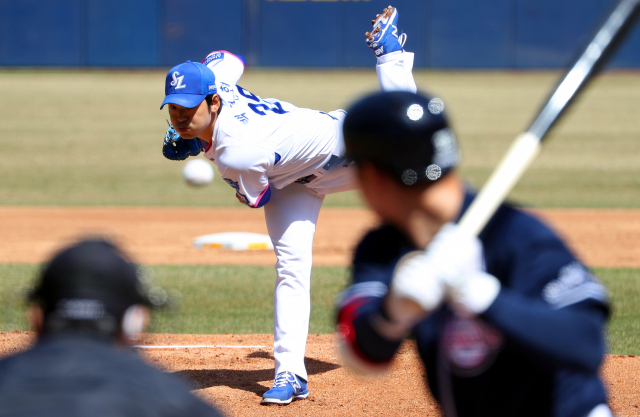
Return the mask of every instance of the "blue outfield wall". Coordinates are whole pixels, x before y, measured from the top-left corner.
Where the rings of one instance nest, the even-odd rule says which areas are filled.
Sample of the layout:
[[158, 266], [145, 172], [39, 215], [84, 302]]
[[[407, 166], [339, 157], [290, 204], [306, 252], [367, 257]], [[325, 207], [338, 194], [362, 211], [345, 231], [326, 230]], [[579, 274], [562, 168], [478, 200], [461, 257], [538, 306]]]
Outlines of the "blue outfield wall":
[[[371, 67], [375, 62], [374, 56], [364, 43], [364, 33], [371, 28], [370, 20], [388, 4], [388, 0], [40, 0], [0, 0], [0, 66], [169, 67], [186, 60], [200, 60], [210, 51], [220, 49], [242, 54], [250, 65], [270, 67]], [[409, 34], [406, 49], [415, 53], [415, 66], [429, 68], [555, 68], [566, 66], [588, 39], [615, 0], [492, 0], [485, 2], [474, 0], [394, 0], [392, 4], [400, 11], [399, 29]], [[622, 68], [640, 68], [640, 23], [632, 32], [610, 66]]]

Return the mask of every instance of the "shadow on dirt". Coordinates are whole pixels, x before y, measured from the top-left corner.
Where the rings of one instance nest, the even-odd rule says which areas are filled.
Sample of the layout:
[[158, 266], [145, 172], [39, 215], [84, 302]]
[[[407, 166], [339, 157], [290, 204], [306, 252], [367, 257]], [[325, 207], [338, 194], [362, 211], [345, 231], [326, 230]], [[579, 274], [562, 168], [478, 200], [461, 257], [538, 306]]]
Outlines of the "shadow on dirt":
[[[271, 369], [252, 370], [220, 369], [185, 370], [172, 373], [186, 381], [194, 389], [200, 389], [218, 386], [227, 386], [231, 388], [244, 390], [260, 396], [268, 389], [257, 383], [260, 381], [272, 381], [274, 377], [274, 371], [272, 367]], [[342, 367], [340, 365], [306, 357], [305, 360], [307, 371], [310, 376], [327, 372]], [[273, 359], [273, 356], [265, 352], [253, 352], [246, 358]]]

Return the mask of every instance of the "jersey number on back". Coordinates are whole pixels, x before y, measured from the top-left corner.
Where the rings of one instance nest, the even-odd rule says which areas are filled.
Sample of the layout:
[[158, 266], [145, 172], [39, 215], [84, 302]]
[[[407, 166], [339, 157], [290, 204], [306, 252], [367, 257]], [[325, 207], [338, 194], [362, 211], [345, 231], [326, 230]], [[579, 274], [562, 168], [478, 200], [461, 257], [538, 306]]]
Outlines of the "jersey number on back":
[[270, 111], [277, 114], [284, 114], [289, 112], [284, 110], [279, 102], [275, 102], [269, 103], [261, 99], [249, 91], [245, 89], [238, 85], [236, 85], [239, 93], [246, 98], [253, 101], [255, 101], [258, 103], [249, 103], [248, 106], [252, 110], [259, 115], [266, 115], [265, 111]]

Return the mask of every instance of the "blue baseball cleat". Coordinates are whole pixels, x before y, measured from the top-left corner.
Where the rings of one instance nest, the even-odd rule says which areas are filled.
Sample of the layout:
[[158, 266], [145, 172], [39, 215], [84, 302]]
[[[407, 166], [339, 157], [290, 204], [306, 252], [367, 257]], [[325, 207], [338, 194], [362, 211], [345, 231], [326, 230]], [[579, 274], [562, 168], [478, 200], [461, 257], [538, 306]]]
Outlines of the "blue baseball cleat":
[[382, 14], [377, 15], [376, 19], [372, 20], [373, 28], [372, 32], [367, 32], [365, 35], [367, 38], [366, 42], [378, 58], [389, 53], [402, 50], [407, 37], [404, 33], [398, 35], [397, 23], [398, 17], [397, 9], [391, 6], [383, 10]]
[[290, 403], [294, 400], [303, 399], [307, 398], [309, 394], [307, 387], [307, 382], [291, 372], [280, 372], [276, 377], [271, 389], [264, 393], [261, 403], [266, 405], [271, 404], [276, 404], [285, 405]]

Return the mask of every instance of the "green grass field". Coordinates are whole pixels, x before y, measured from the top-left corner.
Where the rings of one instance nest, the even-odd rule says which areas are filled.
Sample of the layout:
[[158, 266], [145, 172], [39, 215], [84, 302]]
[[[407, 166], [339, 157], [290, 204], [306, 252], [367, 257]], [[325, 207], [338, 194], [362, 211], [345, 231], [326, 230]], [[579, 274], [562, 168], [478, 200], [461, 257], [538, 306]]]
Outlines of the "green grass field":
[[[153, 273], [152, 286], [160, 286], [169, 296], [172, 301], [170, 306], [155, 311], [149, 331], [153, 332], [195, 334], [248, 333], [271, 333], [273, 329], [272, 298], [275, 275], [272, 267], [187, 266], [154, 266], [149, 268]], [[613, 311], [609, 329], [612, 353], [640, 355], [640, 346], [637, 342], [640, 331], [640, 311], [636, 305], [640, 295], [640, 278], [637, 270], [625, 269], [595, 269], [596, 273], [608, 287], [613, 301]], [[25, 297], [39, 267], [35, 265], [0, 265], [0, 298], [3, 302], [3, 308], [0, 312], [0, 331], [28, 330], [24, 313]], [[334, 324], [334, 305], [337, 294], [345, 288], [349, 269], [340, 267], [315, 267], [312, 276], [312, 306], [310, 333], [332, 333]]]
[[[183, 163], [167, 161], [160, 152], [166, 126], [167, 112], [158, 110], [163, 97], [165, 71], [63, 71], [1, 70], [0, 75], [0, 124], [3, 129], [0, 141], [0, 205], [114, 206], [239, 206], [231, 189], [218, 178], [206, 190], [186, 187], [180, 175]], [[512, 193], [511, 198], [528, 206], [539, 207], [640, 208], [640, 124], [637, 120], [640, 97], [640, 72], [614, 72], [597, 77], [554, 130], [543, 152]], [[464, 151], [460, 173], [473, 184], [482, 185], [516, 135], [527, 126], [559, 77], [560, 72], [418, 71], [414, 72], [419, 89], [442, 98]], [[150, 331], [185, 333], [270, 333], [272, 329], [272, 296], [275, 275], [272, 267], [154, 266], [155, 280], [171, 294], [177, 305], [156, 314]], [[275, 97], [298, 105], [325, 111], [346, 107], [363, 94], [378, 89], [374, 67], [369, 70], [248, 70], [239, 84], [263, 97]], [[640, 311], [638, 307], [640, 271], [632, 269], [600, 269], [596, 271], [611, 290], [614, 310], [610, 328], [612, 353], [640, 354]], [[0, 331], [26, 328], [21, 300], [37, 270], [36, 265], [0, 265]], [[334, 297], [345, 286], [347, 271], [343, 268], [315, 267], [313, 273], [311, 333], [331, 333]], [[356, 192], [328, 196], [325, 206], [362, 206]]]
[[[228, 186], [218, 178], [206, 191], [190, 189], [183, 184], [180, 174], [183, 162], [167, 161], [160, 152], [166, 126], [167, 112], [158, 110], [164, 94], [164, 71], [116, 72], [0, 71], [0, 125], [4, 128], [0, 140], [0, 205], [79, 205], [234, 206], [238, 204]], [[552, 133], [544, 150], [513, 192], [513, 199], [534, 207], [640, 207], [640, 165], [637, 157], [640, 153], [640, 124], [637, 119], [640, 96], [640, 72], [609, 73], [596, 79]], [[481, 186], [518, 132], [526, 128], [559, 76], [558, 72], [435, 72], [422, 70], [415, 73], [418, 87], [442, 98], [462, 146], [463, 161], [459, 171], [474, 184]], [[276, 97], [297, 105], [326, 111], [349, 106], [355, 99], [378, 88], [375, 70], [338, 71], [248, 70], [241, 80], [242, 86], [263, 97]], [[345, 193], [329, 197], [325, 204], [329, 206], [361, 206], [357, 193]]]

